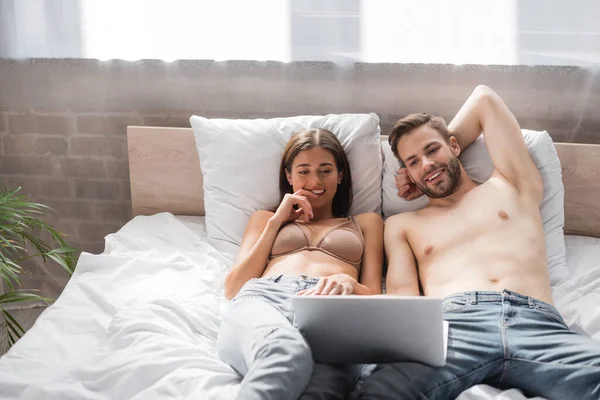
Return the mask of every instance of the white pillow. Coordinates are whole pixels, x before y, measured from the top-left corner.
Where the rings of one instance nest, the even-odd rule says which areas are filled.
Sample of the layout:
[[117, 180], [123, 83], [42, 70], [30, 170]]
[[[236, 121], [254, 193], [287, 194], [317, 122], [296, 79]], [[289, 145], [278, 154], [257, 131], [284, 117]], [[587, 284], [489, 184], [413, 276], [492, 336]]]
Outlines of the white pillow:
[[[540, 132], [522, 129], [522, 132], [528, 149], [541, 174], [544, 186], [544, 196], [540, 209], [544, 230], [550, 277], [553, 285], [567, 278], [566, 254], [563, 229], [564, 223], [564, 191], [560, 161], [551, 138], [546, 131]], [[384, 157], [382, 205], [383, 213], [385, 218], [398, 213], [417, 210], [426, 207], [429, 202], [426, 196], [410, 201], [406, 201], [398, 196], [394, 180], [400, 164], [394, 155], [388, 142], [382, 142]], [[487, 181], [493, 172], [494, 167], [483, 139], [481, 135], [474, 143], [463, 151], [459, 158], [469, 176], [476, 182], [481, 183]]]
[[[246, 120], [222, 119], [209, 119], [193, 115], [190, 120], [193, 129], [203, 175], [207, 236], [214, 241], [224, 241], [239, 247], [249, 218], [254, 211], [275, 209], [280, 202], [279, 185], [279, 167], [284, 148], [293, 133], [302, 129], [323, 128], [332, 131], [340, 141], [346, 152], [350, 165], [353, 184], [353, 203], [350, 211], [351, 215], [372, 211], [380, 213], [381, 209], [381, 182], [382, 160], [380, 149], [380, 134], [379, 119], [376, 114], [343, 114], [335, 115]], [[230, 254], [237, 251], [236, 247], [227, 246]]]

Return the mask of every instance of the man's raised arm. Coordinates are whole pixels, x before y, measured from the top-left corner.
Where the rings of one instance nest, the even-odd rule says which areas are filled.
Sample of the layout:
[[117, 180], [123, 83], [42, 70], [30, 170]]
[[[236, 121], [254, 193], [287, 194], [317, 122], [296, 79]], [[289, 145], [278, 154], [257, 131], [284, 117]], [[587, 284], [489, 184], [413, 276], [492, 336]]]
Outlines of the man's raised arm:
[[466, 101], [448, 127], [453, 136], [455, 136], [461, 148], [464, 149], [474, 142], [483, 131], [485, 143], [496, 171], [515, 187], [520, 193], [528, 195], [540, 203], [543, 197], [543, 186], [540, 174], [528, 151], [518, 123], [514, 116], [499, 96], [491, 89], [485, 86], [478, 86]]

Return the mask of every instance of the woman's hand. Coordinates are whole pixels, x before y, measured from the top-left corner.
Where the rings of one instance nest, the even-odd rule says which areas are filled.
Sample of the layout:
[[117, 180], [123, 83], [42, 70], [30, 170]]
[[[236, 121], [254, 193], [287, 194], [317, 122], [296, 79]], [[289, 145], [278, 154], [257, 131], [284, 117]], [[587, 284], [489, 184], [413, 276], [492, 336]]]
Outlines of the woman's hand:
[[317, 284], [312, 288], [298, 292], [298, 295], [348, 295], [353, 293], [355, 286], [358, 282], [354, 278], [349, 275], [341, 273], [343, 274], [337, 274], [321, 278]]
[[[288, 222], [294, 221], [302, 217], [308, 223], [313, 216], [312, 207], [308, 199], [311, 198], [317, 198], [317, 195], [307, 190], [302, 189], [292, 194], [286, 194], [283, 199], [272, 218], [277, 221], [282, 225]], [[297, 205], [297, 209], [293, 207]]]
[[416, 185], [409, 176], [406, 168], [400, 168], [397, 175], [395, 179], [398, 192], [398, 196], [405, 199], [410, 201], [420, 197], [424, 194]]

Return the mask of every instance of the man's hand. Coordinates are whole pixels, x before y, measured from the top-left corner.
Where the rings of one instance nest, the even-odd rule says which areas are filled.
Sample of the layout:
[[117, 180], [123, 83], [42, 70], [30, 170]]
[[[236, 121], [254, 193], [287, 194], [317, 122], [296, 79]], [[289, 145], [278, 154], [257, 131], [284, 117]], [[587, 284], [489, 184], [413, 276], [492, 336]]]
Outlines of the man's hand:
[[398, 170], [398, 173], [395, 179], [398, 192], [398, 196], [405, 199], [409, 201], [421, 197], [424, 193], [415, 185], [410, 177], [406, 168], [403, 167]]
[[355, 287], [358, 283], [354, 278], [346, 274], [337, 274], [321, 278], [317, 284], [312, 288], [298, 292], [298, 295], [348, 295], [353, 293]]

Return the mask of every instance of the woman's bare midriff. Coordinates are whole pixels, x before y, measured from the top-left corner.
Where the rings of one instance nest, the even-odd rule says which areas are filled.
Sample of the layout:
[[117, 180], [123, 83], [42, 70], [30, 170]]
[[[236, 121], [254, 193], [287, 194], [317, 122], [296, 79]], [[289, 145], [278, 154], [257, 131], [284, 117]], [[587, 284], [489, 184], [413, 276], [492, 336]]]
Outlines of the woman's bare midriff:
[[299, 252], [276, 258], [270, 261], [265, 270], [262, 276], [277, 276], [281, 275], [290, 276], [298, 276], [303, 275], [317, 277], [324, 277], [336, 274], [344, 273], [358, 280], [358, 272], [355, 267], [343, 261], [317, 250], [304, 250]]

